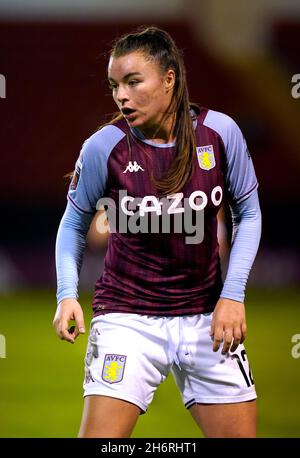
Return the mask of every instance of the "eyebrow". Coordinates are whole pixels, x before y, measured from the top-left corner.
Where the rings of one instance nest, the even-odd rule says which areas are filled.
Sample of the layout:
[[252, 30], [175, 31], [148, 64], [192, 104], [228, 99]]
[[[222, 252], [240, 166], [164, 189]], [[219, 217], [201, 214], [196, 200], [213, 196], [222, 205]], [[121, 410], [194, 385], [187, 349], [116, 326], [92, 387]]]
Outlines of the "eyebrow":
[[[139, 72], [133, 72], [126, 74], [123, 78], [123, 80], [125, 80], [133, 76], [137, 75], [141, 75], [141, 73]], [[108, 76], [108, 80], [111, 81], [116, 81], [113, 78], [109, 77]]]

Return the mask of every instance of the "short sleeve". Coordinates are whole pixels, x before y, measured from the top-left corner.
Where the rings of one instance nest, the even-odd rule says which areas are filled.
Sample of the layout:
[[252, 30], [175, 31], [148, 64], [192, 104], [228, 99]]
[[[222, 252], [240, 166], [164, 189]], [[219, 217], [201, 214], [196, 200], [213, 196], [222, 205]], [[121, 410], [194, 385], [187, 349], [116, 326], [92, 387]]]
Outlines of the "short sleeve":
[[107, 125], [86, 140], [83, 144], [78, 158], [75, 165], [75, 170], [68, 191], [68, 198], [72, 205], [84, 213], [95, 213], [98, 200], [102, 197], [106, 189], [108, 170], [107, 164], [109, 156], [115, 146], [125, 134], [122, 131], [113, 125]]
[[224, 114], [210, 110], [205, 120], [205, 124], [214, 129], [220, 136], [224, 145], [225, 151], [225, 171], [224, 171], [227, 190], [230, 200], [235, 203], [238, 203], [250, 196], [257, 188], [258, 184], [252, 160], [244, 137], [239, 127], [232, 118]]

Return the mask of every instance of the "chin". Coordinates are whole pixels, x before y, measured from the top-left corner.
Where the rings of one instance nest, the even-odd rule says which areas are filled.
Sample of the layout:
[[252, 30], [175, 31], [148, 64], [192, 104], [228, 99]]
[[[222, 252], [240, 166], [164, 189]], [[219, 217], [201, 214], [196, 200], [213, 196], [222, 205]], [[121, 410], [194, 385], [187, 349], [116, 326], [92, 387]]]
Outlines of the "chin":
[[130, 127], [138, 127], [142, 126], [142, 123], [137, 120], [139, 119], [130, 120], [126, 119], [127, 122]]

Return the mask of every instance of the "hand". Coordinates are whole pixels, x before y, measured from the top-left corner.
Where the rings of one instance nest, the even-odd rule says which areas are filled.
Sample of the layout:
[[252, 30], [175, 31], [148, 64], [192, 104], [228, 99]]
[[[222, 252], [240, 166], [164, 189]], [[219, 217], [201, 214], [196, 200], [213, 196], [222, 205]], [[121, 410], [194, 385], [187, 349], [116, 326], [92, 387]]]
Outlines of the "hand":
[[[65, 340], [71, 343], [75, 343], [75, 339], [81, 334], [85, 333], [85, 329], [84, 318], [82, 309], [80, 305], [76, 299], [71, 298], [69, 299], [65, 299], [60, 302], [57, 308], [53, 321], [53, 325], [58, 336], [63, 340]], [[71, 326], [68, 330], [68, 322], [71, 320], [75, 320], [77, 327]]]
[[218, 351], [222, 342], [223, 342], [222, 354], [226, 354], [229, 350], [233, 352], [237, 349], [238, 345], [244, 341], [246, 337], [246, 326], [245, 307], [243, 303], [225, 298], [220, 298], [216, 305], [213, 314], [210, 334], [213, 338], [213, 351]]

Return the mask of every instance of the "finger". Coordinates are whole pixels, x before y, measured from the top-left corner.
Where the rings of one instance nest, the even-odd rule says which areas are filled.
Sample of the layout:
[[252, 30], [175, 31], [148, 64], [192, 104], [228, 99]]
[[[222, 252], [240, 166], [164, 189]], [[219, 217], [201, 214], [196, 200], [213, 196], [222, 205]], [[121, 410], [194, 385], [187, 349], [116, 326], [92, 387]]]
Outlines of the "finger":
[[69, 333], [71, 328], [72, 330], [72, 332], [71, 332], [74, 338], [75, 341], [80, 334], [81, 334], [78, 329], [76, 325], [76, 327], [74, 326], [73, 326], [69, 329]]
[[85, 332], [85, 326], [83, 313], [81, 307], [78, 311], [77, 309], [74, 315], [75, 321], [80, 334], [86, 333]]
[[210, 330], [210, 336], [213, 338], [215, 330], [215, 324], [214, 317], [212, 317], [211, 325]]
[[218, 351], [223, 340], [222, 338], [223, 336], [223, 328], [219, 326], [216, 326], [215, 328], [213, 344], [213, 350], [214, 352]]
[[233, 336], [233, 331], [231, 328], [224, 330], [224, 342], [222, 350], [222, 354], [224, 355], [224, 354], [228, 353], [229, 350], [232, 342]]
[[71, 326], [68, 331], [70, 335], [71, 334], [73, 337], [74, 342], [80, 334], [80, 333], [77, 327], [75, 326]]
[[53, 325], [56, 333], [58, 337], [62, 337], [60, 335], [60, 324], [59, 320], [55, 319], [53, 321]]
[[[68, 320], [62, 317], [61, 322], [59, 334], [61, 339], [64, 340], [65, 340], [71, 343], [74, 343], [75, 340], [72, 332], [70, 332], [69, 333], [68, 326]], [[72, 326], [70, 329], [72, 330]]]
[[243, 322], [241, 328], [241, 339], [240, 343], [243, 343], [245, 341], [247, 333], [247, 327], [245, 322]]
[[61, 332], [61, 339], [64, 340], [65, 340], [73, 344], [75, 341], [74, 335], [70, 333], [69, 332], [68, 330], [64, 330], [62, 331]]
[[234, 328], [233, 337], [233, 341], [230, 350], [232, 352], [234, 352], [237, 348], [241, 342], [242, 332], [241, 334], [241, 329], [239, 327], [235, 327], [237, 328]]

